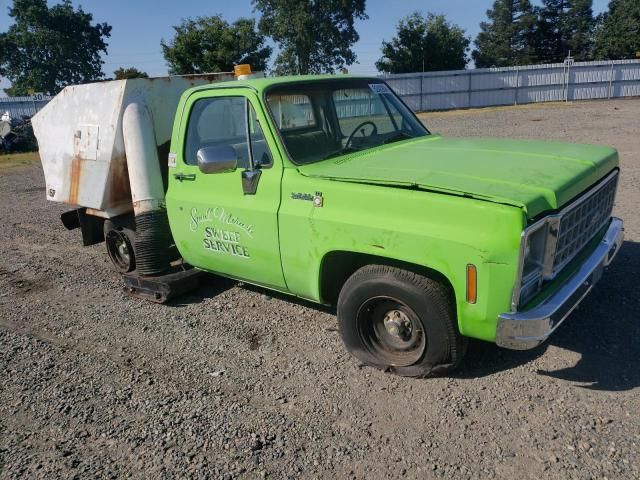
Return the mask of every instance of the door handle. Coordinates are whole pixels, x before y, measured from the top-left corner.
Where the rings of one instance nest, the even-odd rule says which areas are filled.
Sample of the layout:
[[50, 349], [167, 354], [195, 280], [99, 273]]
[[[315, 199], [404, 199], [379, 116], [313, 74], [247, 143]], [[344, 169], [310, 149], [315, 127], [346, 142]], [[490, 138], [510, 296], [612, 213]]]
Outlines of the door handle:
[[191, 174], [175, 173], [174, 176], [174, 178], [180, 181], [187, 180], [191, 181], [195, 180], [196, 176], [195, 174]]

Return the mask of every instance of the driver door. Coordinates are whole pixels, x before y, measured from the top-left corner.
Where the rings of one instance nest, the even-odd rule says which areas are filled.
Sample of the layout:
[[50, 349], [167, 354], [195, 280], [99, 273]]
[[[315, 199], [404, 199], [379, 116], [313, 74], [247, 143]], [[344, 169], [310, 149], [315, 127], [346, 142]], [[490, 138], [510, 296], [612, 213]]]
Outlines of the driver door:
[[[270, 132], [265, 115], [258, 100], [253, 93], [245, 89], [197, 91], [186, 102], [181, 128], [172, 145], [172, 152], [175, 156], [175, 167], [169, 169], [169, 187], [167, 195], [167, 204], [172, 232], [179, 251], [188, 263], [204, 270], [282, 290], [286, 288], [280, 258], [277, 216], [280, 203], [280, 185], [283, 166], [272, 137], [263, 131]], [[202, 164], [198, 167], [198, 156], [202, 157], [209, 146], [209, 151], [235, 152], [236, 168], [204, 174]], [[246, 177], [257, 177], [255, 192], [246, 188]]]

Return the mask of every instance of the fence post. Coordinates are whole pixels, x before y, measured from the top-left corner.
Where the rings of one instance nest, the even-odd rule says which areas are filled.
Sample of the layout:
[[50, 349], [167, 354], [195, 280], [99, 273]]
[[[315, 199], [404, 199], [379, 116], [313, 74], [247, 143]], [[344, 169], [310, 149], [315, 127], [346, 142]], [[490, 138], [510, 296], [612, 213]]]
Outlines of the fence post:
[[423, 87], [424, 71], [423, 74], [419, 76], [420, 82], [420, 110], [421, 112], [424, 111], [423, 92]]
[[562, 96], [564, 101], [567, 102], [568, 92], [568, 65], [566, 61], [563, 68], [563, 80], [562, 78], [563, 83], [562, 87], [563, 91], [562, 92]]
[[568, 104], [570, 94], [571, 76], [570, 70], [573, 62], [570, 62], [570, 63], [567, 70], [567, 84], [566, 97], [567, 95], [566, 101]]
[[568, 76], [567, 71], [568, 65], [565, 64], [563, 68], [563, 76], [562, 83], [563, 81], [562, 92], [562, 100], [567, 101], [568, 90], [567, 86], [568, 80]]
[[570, 76], [570, 72], [571, 66], [574, 61], [572, 56], [571, 58], [571, 52], [570, 50], [567, 57], [564, 61], [565, 69], [564, 71], [565, 75], [565, 79], [563, 79], [564, 87], [564, 91], [565, 103], [568, 103], [569, 97]]
[[611, 64], [610, 75], [609, 79], [608, 98], [609, 99], [613, 98], [612, 97], [613, 92], [612, 91], [613, 84], [614, 68], [614, 62], [612, 59]]
[[468, 79], [468, 103], [467, 107], [471, 109], [472, 104], [471, 99], [472, 101], [472, 75], [471, 70], [467, 71]]
[[516, 68], [516, 84], [514, 97], [514, 105], [518, 105], [518, 98], [520, 83], [520, 70], [518, 65]]

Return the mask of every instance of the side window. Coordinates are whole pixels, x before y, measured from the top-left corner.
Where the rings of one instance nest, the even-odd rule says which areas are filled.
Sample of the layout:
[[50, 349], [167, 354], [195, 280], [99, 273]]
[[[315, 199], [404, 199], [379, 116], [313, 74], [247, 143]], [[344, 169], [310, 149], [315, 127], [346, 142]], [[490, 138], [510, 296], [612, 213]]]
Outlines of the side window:
[[249, 103], [249, 133], [254, 162], [255, 166], [268, 167], [272, 165], [272, 158], [260, 124], [258, 121], [254, 108]]
[[249, 154], [246, 135], [246, 102], [244, 97], [220, 97], [203, 99], [196, 101], [192, 108], [187, 129], [186, 142], [184, 154], [184, 159], [187, 164], [197, 165], [197, 151], [202, 147], [217, 145], [231, 145], [235, 150], [238, 157], [238, 168], [249, 168]]
[[270, 95], [267, 100], [280, 130], [284, 132], [288, 130], [303, 128], [315, 127], [317, 123], [313, 112], [313, 108], [309, 97], [305, 95]]

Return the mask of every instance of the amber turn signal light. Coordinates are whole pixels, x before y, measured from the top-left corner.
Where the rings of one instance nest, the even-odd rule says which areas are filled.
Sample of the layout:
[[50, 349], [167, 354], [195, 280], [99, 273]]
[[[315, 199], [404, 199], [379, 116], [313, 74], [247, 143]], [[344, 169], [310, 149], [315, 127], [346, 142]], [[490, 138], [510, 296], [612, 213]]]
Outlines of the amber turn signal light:
[[477, 270], [476, 266], [472, 264], [467, 264], [467, 282], [466, 299], [468, 303], [473, 304], [477, 303]]

